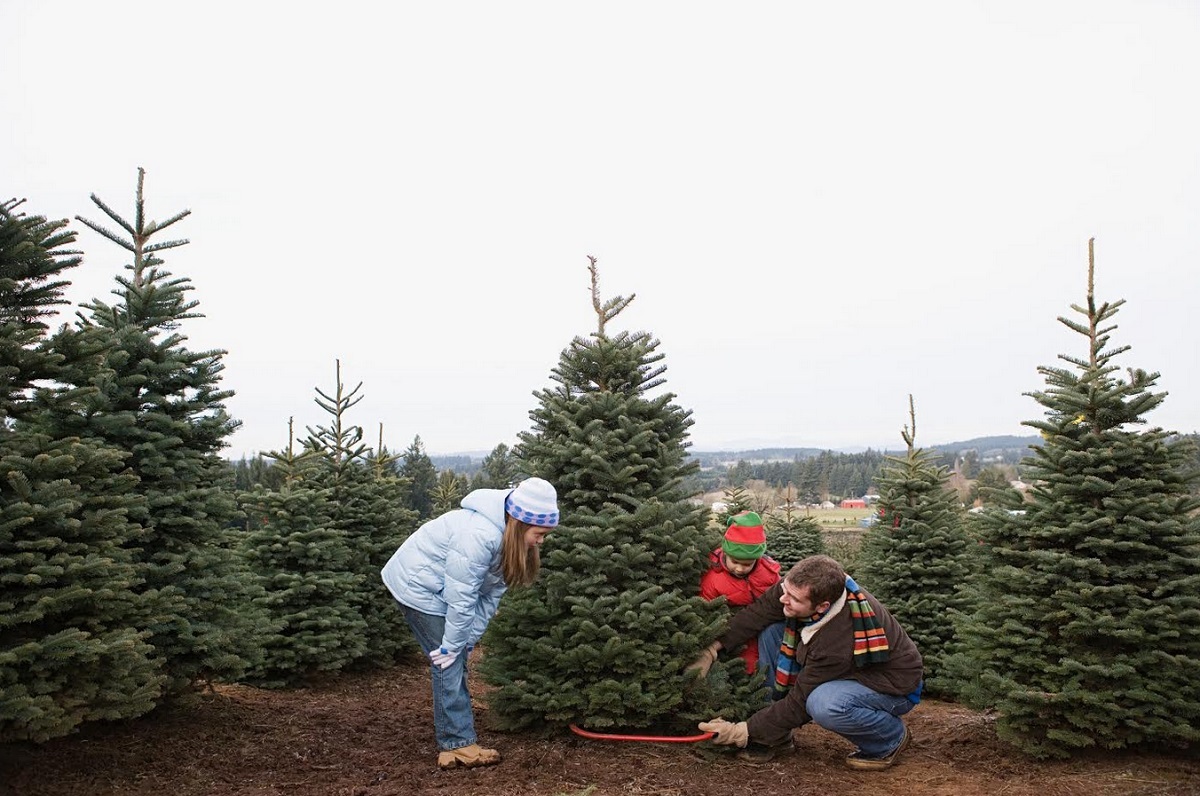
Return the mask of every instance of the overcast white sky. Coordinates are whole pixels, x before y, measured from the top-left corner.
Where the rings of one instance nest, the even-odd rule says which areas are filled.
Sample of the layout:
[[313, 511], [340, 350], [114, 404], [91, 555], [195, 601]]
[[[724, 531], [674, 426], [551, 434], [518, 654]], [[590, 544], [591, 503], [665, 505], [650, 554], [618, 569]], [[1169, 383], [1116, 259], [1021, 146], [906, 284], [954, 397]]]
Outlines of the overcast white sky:
[[[1200, 431], [1200, 370], [1195, 367], [1200, 266], [1200, 4], [1193, 2], [560, 2], [161, 2], [0, 0], [0, 195], [26, 197], [30, 213], [107, 222], [89, 193], [131, 217], [137, 167], [145, 167], [148, 217], [162, 220], [185, 208], [193, 214], [170, 231], [192, 243], [167, 255], [167, 269], [192, 279], [205, 319], [184, 326], [191, 348], [226, 348], [228, 410], [243, 422], [227, 453], [233, 457], [286, 446], [288, 417], [301, 429], [328, 421], [314, 402], [315, 388], [332, 391], [337, 358], [348, 388], [362, 382], [364, 398], [348, 418], [398, 450], [420, 435], [430, 453], [485, 451], [530, 427], [528, 413], [571, 337], [594, 331], [586, 255], [598, 257], [603, 295], [638, 295], [610, 329], [650, 330], [662, 343], [669, 388], [693, 415], [696, 449], [761, 445], [898, 447], [912, 393], [922, 446], [987, 435], [1033, 433], [1020, 423], [1043, 414], [1026, 392], [1044, 387], [1036, 367], [1087, 354], [1084, 341], [1055, 320], [1086, 299], [1087, 238], [1096, 236], [1098, 300], [1125, 299], [1113, 344], [1133, 346], [1117, 363], [1157, 371], [1168, 398], [1149, 423], [1184, 432]], [[126, 261], [123, 251], [75, 222], [86, 263], [71, 274], [73, 303], [107, 296]]]

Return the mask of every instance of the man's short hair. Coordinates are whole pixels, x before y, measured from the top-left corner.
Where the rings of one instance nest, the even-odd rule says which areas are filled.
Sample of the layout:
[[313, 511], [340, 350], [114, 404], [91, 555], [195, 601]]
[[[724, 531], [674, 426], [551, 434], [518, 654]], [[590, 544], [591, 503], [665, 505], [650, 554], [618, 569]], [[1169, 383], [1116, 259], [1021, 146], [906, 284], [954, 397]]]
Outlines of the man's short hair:
[[815, 555], [803, 559], [794, 565], [785, 576], [788, 583], [796, 588], [809, 587], [813, 604], [818, 605], [826, 601], [833, 602], [845, 591], [846, 574], [842, 566], [833, 558], [823, 555]]

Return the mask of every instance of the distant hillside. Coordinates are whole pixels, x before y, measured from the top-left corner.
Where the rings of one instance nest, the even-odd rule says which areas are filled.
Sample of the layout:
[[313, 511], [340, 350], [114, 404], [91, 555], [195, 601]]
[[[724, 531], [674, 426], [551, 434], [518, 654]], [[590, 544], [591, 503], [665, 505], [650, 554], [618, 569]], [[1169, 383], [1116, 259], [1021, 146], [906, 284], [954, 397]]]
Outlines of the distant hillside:
[[[788, 462], [816, 457], [827, 452], [842, 454], [864, 454], [862, 447], [831, 448], [803, 447], [760, 447], [747, 449], [701, 450], [689, 449], [688, 454], [706, 468], [744, 461], [752, 463], [761, 462]], [[1040, 444], [1041, 437], [1034, 436], [992, 436], [927, 446], [928, 450], [952, 456], [970, 450], [975, 450], [981, 459], [1002, 458], [1015, 462], [1027, 454], [1030, 446]], [[428, 454], [437, 470], [451, 469], [460, 475], [471, 475], [479, 470], [487, 451], [473, 451], [446, 455]], [[889, 448], [876, 453], [901, 454], [901, 450]]]
[[[700, 461], [702, 466], [711, 466], [726, 462], [744, 461], [749, 462], [789, 461], [816, 457], [828, 451], [836, 453], [862, 453], [862, 448], [828, 449], [805, 447], [779, 447], [738, 450], [690, 450], [688, 455]], [[1007, 453], [1022, 456], [1028, 453], [1028, 447], [1040, 444], [1041, 439], [1038, 435], [1026, 436], [992, 436], [929, 446], [927, 450], [953, 454], [974, 449], [980, 457], [997, 456]], [[881, 452], [895, 454], [902, 451], [889, 449]]]
[[1030, 436], [1004, 436], [982, 437], [969, 440], [932, 446], [935, 450], [950, 452], [958, 452], [974, 449], [982, 455], [992, 451], [1000, 451], [1018, 449], [1023, 450], [1033, 446], [1041, 446], [1041, 437], [1037, 435]]

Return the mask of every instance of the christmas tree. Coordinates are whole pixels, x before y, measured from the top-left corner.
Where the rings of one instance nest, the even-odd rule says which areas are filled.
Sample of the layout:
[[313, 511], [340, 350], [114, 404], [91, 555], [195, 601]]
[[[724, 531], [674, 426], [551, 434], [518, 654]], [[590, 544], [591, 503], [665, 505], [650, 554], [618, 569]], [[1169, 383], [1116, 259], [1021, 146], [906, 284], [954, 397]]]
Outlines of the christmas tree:
[[355, 567], [356, 553], [349, 540], [332, 528], [331, 488], [307, 465], [320, 454], [312, 447], [296, 453], [291, 419], [287, 448], [267, 453], [283, 482], [277, 490], [260, 486], [239, 497], [252, 527], [243, 538], [242, 553], [263, 588], [257, 603], [267, 618], [260, 631], [264, 658], [247, 674], [248, 681], [267, 688], [299, 684], [317, 673], [340, 670], [367, 654], [367, 622], [361, 615], [359, 601], [352, 599], [364, 576]]
[[501, 728], [575, 724], [593, 729], [662, 727], [693, 732], [696, 720], [745, 707], [752, 698], [741, 658], [732, 657], [708, 683], [683, 670], [716, 635], [726, 621], [727, 609], [697, 596], [705, 558], [721, 537], [706, 528], [707, 510], [689, 503], [681, 482], [696, 467], [684, 459], [691, 414], [673, 403], [670, 392], [651, 393], [664, 384], [659, 343], [646, 332], [610, 334], [605, 327], [634, 297], [600, 301], [595, 260], [591, 258], [592, 295], [599, 329], [588, 337], [575, 337], [551, 375], [558, 386], [540, 391], [539, 406], [530, 413], [535, 430], [521, 433], [517, 454], [527, 472], [550, 480], [557, 488], [562, 521], [544, 544], [541, 577], [531, 588], [509, 591], [484, 640], [483, 675], [496, 689], [489, 697], [489, 719]]
[[767, 534], [767, 553], [781, 565], [781, 574], [785, 574], [795, 563], [808, 556], [826, 553], [820, 525], [815, 519], [809, 516], [801, 516], [794, 503], [792, 484], [789, 483], [783, 508], [767, 514], [764, 521]]
[[742, 485], [730, 485], [723, 490], [722, 502], [724, 506], [717, 519], [718, 528], [723, 532], [728, 525], [731, 518], [747, 511], [757, 510], [752, 506], [752, 500], [750, 495]]
[[907, 446], [905, 457], [887, 456], [879, 481], [880, 507], [877, 521], [865, 534], [853, 577], [882, 601], [902, 624], [917, 645], [925, 665], [925, 689], [930, 693], [945, 692], [941, 679], [944, 657], [954, 641], [953, 617], [972, 606], [968, 586], [972, 559], [962, 523], [963, 513], [955, 492], [949, 485], [949, 470], [936, 463], [937, 456], [915, 446], [916, 430], [915, 407], [909, 395], [910, 426], [906, 425], [900, 434]]
[[329, 491], [328, 529], [351, 548], [352, 588], [340, 597], [355, 606], [366, 623], [366, 636], [360, 666], [385, 666], [417, 648], [395, 600], [380, 579], [380, 571], [401, 543], [417, 526], [417, 513], [403, 506], [406, 482], [393, 472], [394, 456], [371, 452], [363, 442], [363, 427], [349, 422], [349, 411], [362, 400], [361, 381], [352, 391], [344, 389], [340, 360], [336, 364], [336, 389], [330, 394], [318, 390], [317, 404], [329, 415], [329, 424], [310, 430], [309, 446], [319, 454], [308, 462], [308, 477]]
[[980, 607], [959, 631], [967, 650], [953, 661], [971, 703], [998, 710], [998, 734], [1036, 756], [1065, 756], [1080, 748], [1189, 743], [1200, 739], [1200, 524], [1189, 485], [1195, 481], [1191, 448], [1160, 428], [1136, 429], [1166, 396], [1152, 391], [1159, 374], [1131, 368], [1121, 373], [1114, 360], [1130, 347], [1109, 347], [1113, 318], [1124, 301], [1097, 303], [1094, 294], [1094, 252], [1090, 241], [1086, 305], [1072, 307], [1079, 319], [1058, 319], [1087, 342], [1084, 357], [1060, 356], [1070, 367], [1039, 367], [1048, 388], [1030, 394], [1046, 411], [1043, 419], [1027, 422], [1045, 438], [1022, 467], [1031, 486], [1023, 514], [991, 510], [980, 515], [987, 568], [979, 583]]
[[103, 376], [84, 371], [68, 375], [71, 385], [95, 384], [99, 389], [87, 396], [84, 410], [73, 418], [79, 436], [98, 439], [129, 452], [128, 467], [139, 479], [138, 490], [146, 502], [129, 516], [145, 529], [136, 554], [146, 589], [173, 603], [151, 620], [152, 643], [165, 662], [171, 694], [202, 680], [235, 680], [256, 653], [257, 617], [248, 612], [254, 595], [247, 591], [252, 580], [241, 569], [231, 532], [237, 512], [232, 486], [232, 470], [220, 454], [239, 423], [228, 416], [224, 403], [233, 393], [220, 387], [224, 350], [191, 351], [179, 329], [185, 320], [198, 317], [197, 302], [188, 298], [191, 282], [162, 268], [161, 252], [188, 244], [186, 240], [154, 241], [155, 236], [191, 213], [183, 210], [162, 223], [145, 219], [143, 194], [144, 171], [139, 168], [133, 223], [128, 222], [93, 194], [92, 201], [123, 231], [122, 235], [81, 217], [79, 221], [133, 255], [125, 276], [118, 276], [113, 305], [96, 300], [84, 305], [89, 314], [80, 316], [80, 327], [107, 333], [110, 340]]
[[142, 502], [135, 490], [136, 478], [124, 471], [124, 453], [101, 442], [70, 437], [56, 418], [77, 413], [88, 390], [62, 387], [65, 369], [99, 371], [103, 367], [101, 342], [85, 332], [65, 329], [48, 339], [46, 321], [64, 301], [62, 272], [80, 264], [78, 252], [64, 248], [75, 240], [64, 222], [21, 214], [16, 200], [0, 203], [0, 424], [0, 602], [0, 743], [17, 740], [42, 741], [67, 734], [86, 721], [131, 718], [153, 710], [165, 680], [141, 626], [155, 606], [141, 591], [141, 580], [130, 553], [142, 530], [126, 516]]

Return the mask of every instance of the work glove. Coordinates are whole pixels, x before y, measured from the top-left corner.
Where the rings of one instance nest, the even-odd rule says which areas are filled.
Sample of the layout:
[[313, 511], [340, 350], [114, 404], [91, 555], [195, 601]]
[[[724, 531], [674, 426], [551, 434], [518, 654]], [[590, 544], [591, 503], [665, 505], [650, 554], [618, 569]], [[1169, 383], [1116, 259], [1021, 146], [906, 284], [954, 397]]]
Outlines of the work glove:
[[733, 745], [744, 749], [748, 743], [748, 728], [746, 722], [731, 723], [719, 717], [710, 721], [699, 723], [698, 727], [701, 731], [715, 733], [712, 742], [720, 745]]
[[718, 642], [714, 642], [706, 648], [694, 662], [687, 667], [685, 671], [696, 671], [698, 680], [706, 677], [711, 667], [717, 660], [720, 647]]
[[444, 670], [453, 664], [458, 656], [459, 652], [448, 652], [444, 646], [429, 653], [430, 661], [435, 665]]

